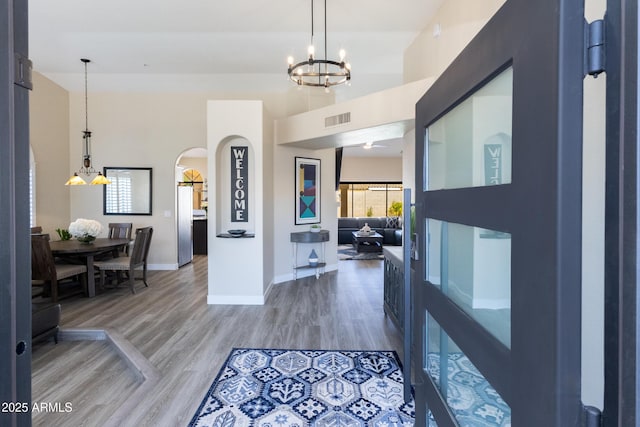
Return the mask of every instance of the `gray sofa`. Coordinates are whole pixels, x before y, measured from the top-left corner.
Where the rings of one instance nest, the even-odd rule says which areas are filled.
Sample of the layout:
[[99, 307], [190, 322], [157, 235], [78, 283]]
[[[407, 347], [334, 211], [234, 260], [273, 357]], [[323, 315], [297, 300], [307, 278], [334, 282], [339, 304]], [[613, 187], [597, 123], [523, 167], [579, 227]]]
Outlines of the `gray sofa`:
[[397, 246], [402, 245], [402, 226], [399, 217], [357, 217], [353, 218], [347, 217], [340, 217], [338, 220], [338, 244], [352, 244], [352, 232], [359, 230], [367, 223], [371, 229], [377, 232], [383, 236], [383, 245], [392, 245]]

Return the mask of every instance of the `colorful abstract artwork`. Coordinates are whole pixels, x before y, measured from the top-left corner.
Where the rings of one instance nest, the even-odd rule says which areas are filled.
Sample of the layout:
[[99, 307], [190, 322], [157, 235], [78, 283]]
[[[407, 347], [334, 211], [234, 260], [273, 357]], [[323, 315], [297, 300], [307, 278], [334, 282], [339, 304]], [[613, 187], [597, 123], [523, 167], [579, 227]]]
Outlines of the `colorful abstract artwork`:
[[296, 173], [295, 182], [296, 199], [295, 218], [295, 225], [320, 223], [320, 160], [307, 158], [295, 157], [295, 169]]

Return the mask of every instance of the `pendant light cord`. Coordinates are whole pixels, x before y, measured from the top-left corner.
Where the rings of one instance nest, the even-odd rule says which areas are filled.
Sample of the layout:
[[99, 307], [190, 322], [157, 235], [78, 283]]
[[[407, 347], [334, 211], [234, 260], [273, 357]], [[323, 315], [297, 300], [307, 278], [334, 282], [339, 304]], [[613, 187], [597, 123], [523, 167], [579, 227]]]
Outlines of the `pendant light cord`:
[[85, 72], [85, 131], [88, 132], [88, 99], [87, 92], [88, 94], [87, 73], [87, 66], [88, 60], [84, 61], [82, 62], [84, 62]]
[[[324, 0], [324, 59], [326, 60], [328, 56], [327, 53], [327, 2], [328, 1]], [[329, 71], [328, 70], [327, 64], [325, 64], [325, 72]]]

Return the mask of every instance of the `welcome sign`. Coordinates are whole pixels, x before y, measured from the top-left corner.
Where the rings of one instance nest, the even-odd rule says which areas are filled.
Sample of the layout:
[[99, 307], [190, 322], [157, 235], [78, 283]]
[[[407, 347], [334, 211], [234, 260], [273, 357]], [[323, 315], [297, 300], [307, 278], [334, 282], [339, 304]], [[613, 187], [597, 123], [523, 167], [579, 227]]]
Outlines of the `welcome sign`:
[[485, 185], [498, 185], [502, 183], [502, 148], [503, 148], [502, 144], [484, 144], [484, 158], [485, 180]]
[[248, 222], [248, 146], [232, 146], [231, 149], [231, 222]]

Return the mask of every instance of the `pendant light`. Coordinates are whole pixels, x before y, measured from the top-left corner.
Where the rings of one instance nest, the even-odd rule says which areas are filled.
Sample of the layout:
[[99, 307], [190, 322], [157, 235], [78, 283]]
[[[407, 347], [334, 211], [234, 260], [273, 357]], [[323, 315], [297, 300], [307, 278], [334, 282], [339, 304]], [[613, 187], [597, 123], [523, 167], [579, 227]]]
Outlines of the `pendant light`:
[[287, 71], [289, 79], [299, 86], [323, 87], [328, 91], [330, 87], [346, 83], [350, 83], [351, 77], [351, 65], [345, 61], [345, 51], [340, 49], [339, 56], [339, 60], [330, 60], [327, 56], [327, 1], [324, 0], [324, 58], [317, 58], [314, 43], [314, 1], [311, 0], [311, 43], [308, 49], [308, 58], [302, 62], [296, 63], [293, 57], [289, 56], [287, 60], [288, 64], [288, 69]]
[[86, 181], [78, 174], [84, 174], [88, 176], [93, 174], [97, 174], [95, 178], [89, 183], [92, 185], [102, 185], [112, 183], [101, 172], [93, 168], [91, 161], [91, 131], [88, 130], [88, 100], [87, 77], [87, 64], [91, 62], [89, 59], [83, 58], [81, 60], [84, 64], [85, 90], [85, 129], [83, 132], [83, 154], [82, 165], [80, 169], [67, 181], [65, 185], [86, 185]]

